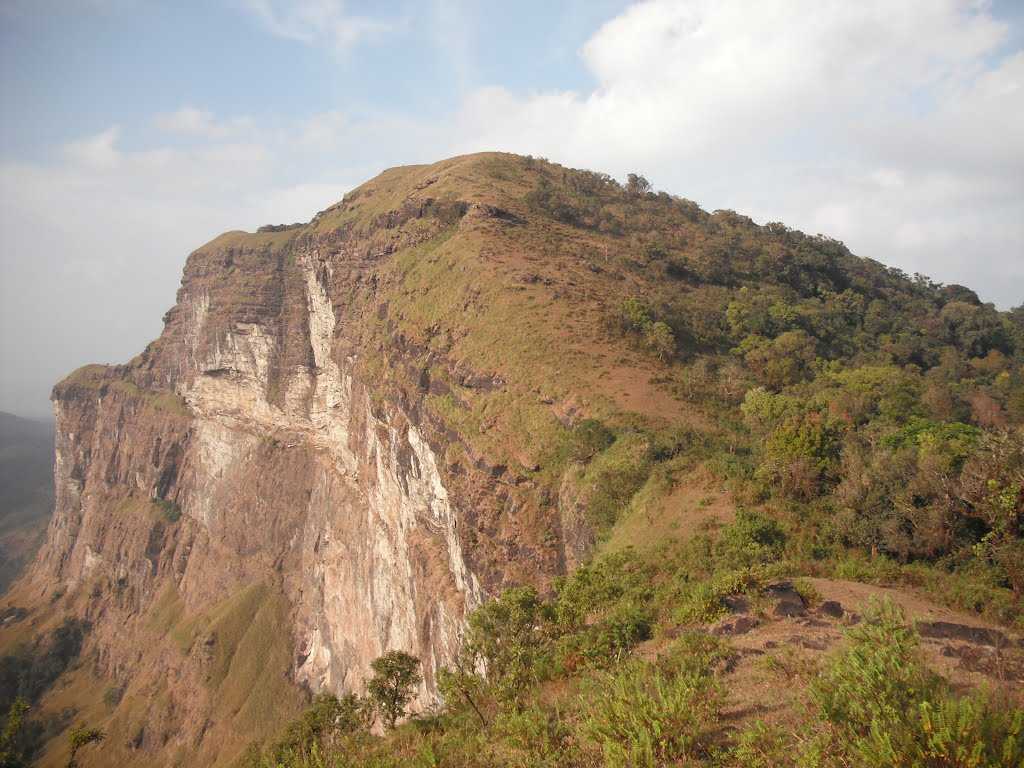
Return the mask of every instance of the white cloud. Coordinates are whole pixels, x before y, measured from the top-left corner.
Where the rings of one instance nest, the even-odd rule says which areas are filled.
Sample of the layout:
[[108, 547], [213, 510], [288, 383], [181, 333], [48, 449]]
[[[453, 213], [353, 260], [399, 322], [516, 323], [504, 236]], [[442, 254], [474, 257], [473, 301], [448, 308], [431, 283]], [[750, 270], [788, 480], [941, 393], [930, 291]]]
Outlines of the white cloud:
[[80, 165], [99, 170], [112, 168], [118, 163], [119, 155], [114, 146], [120, 135], [120, 128], [115, 125], [98, 134], [68, 143], [64, 148], [65, 155], [74, 163]]
[[158, 114], [153, 120], [158, 129], [167, 133], [211, 139], [222, 139], [237, 135], [253, 128], [252, 121], [248, 118], [243, 117], [225, 121], [217, 120], [211, 112], [186, 105], [173, 112]]
[[309, 44], [326, 44], [340, 51], [346, 51], [359, 41], [385, 33], [391, 29], [391, 24], [364, 16], [347, 14], [343, 0], [240, 0], [242, 7], [256, 17], [269, 31], [277, 36]]

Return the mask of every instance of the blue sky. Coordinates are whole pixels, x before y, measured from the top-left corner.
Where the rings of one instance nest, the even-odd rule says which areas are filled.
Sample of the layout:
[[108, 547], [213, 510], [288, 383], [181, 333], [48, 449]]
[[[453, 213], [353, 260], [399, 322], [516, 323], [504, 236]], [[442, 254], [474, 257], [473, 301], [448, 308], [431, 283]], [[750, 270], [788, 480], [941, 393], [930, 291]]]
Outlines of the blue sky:
[[123, 0], [61, 3], [45, 0], [41, 3], [15, 2], [4, 11], [0, 40], [2, 99], [8, 116], [0, 127], [5, 152], [39, 157], [55, 144], [104, 130], [113, 122], [132, 130], [132, 141], [146, 142], [152, 115], [186, 104], [204, 105], [220, 114], [242, 114], [265, 120], [316, 115], [329, 106], [360, 114], [391, 110], [429, 119], [454, 110], [466, 90], [497, 83], [522, 93], [539, 88], [583, 89], [593, 84], [577, 52], [593, 30], [628, 4], [620, 1], [481, 3], [346, 3], [345, 12], [381, 25], [350, 44], [339, 47], [326, 38], [312, 43], [274, 33], [246, 2], [154, 2]]
[[687, 0], [524, 2], [345, 2], [341, 0], [208, 0], [204, 2], [133, 0], [0, 0], [0, 382], [0, 409], [32, 415], [46, 413], [51, 384], [81, 363], [126, 361], [158, 334], [188, 252], [224, 230], [306, 219], [385, 167], [485, 149], [517, 151], [614, 174], [641, 171], [659, 187], [711, 208], [726, 208], [842, 239], [856, 253], [946, 282], [966, 283], [1003, 308], [1024, 303], [1024, 2], [963, 0], [761, 0]]

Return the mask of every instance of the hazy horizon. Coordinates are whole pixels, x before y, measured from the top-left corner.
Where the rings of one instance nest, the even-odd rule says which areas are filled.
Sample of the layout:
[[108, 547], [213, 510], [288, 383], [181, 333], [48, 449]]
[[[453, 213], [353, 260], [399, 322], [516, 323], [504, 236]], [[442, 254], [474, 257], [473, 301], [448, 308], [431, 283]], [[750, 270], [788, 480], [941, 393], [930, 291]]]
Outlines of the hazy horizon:
[[694, 200], [708, 210], [723, 208], [842, 240], [855, 253], [945, 283], [963, 283], [1003, 310], [1024, 303], [1024, 15], [1017, 3], [951, 0], [884, 3], [667, 0], [505, 4], [243, 0], [167, 6], [144, 0], [10, 1], [0, 5], [0, 102], [6, 117], [0, 128], [1, 410], [26, 417], [48, 417], [51, 385], [83, 363], [125, 363], [160, 333], [162, 316], [173, 304], [186, 254], [223, 231], [309, 219], [353, 187], [390, 166], [429, 162], [479, 149], [511, 151], [614, 174], [641, 172], [659, 189]]

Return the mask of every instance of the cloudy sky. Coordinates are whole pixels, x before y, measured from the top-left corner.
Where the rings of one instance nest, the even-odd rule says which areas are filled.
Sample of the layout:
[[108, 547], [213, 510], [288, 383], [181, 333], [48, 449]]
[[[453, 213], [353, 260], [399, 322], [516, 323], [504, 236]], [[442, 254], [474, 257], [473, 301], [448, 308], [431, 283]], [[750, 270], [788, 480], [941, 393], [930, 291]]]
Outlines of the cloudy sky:
[[653, 0], [635, 3], [607, 0], [345, 2], [341, 0], [0, 0], [0, 409], [28, 415], [48, 414], [48, 390], [63, 374], [86, 362], [125, 362], [160, 332], [160, 317], [172, 304], [187, 253], [224, 230], [307, 219], [389, 165], [429, 162], [470, 150], [509, 150], [612, 173], [642, 172], [659, 188], [695, 200], [707, 209], [726, 208], [842, 239], [854, 252], [945, 282], [967, 283], [1002, 309], [1024, 303], [1024, 5], [1018, 0]]

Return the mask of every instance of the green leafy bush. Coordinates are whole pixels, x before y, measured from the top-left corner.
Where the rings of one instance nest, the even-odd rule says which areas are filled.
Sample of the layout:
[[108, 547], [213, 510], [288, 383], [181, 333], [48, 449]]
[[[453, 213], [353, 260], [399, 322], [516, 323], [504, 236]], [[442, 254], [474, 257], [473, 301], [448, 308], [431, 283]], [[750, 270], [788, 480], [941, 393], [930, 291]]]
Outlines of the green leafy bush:
[[761, 513], [741, 508], [737, 511], [735, 521], [723, 528], [715, 550], [718, 567], [725, 569], [739, 569], [773, 562], [779, 559], [782, 555], [787, 538], [784, 531], [777, 521]]
[[598, 677], [589, 693], [582, 726], [583, 733], [601, 747], [605, 766], [613, 768], [653, 768], [689, 757], [698, 757], [706, 753], [709, 745], [709, 733], [720, 717], [721, 694], [718, 684], [706, 665], [693, 665], [688, 668], [668, 670], [638, 661], [622, 663], [613, 673]]
[[823, 718], [833, 726], [837, 748], [856, 764], [869, 768], [927, 766], [942, 767], [1018, 765], [1024, 760], [1024, 709], [1004, 709], [978, 696], [957, 698], [940, 679], [926, 669], [919, 658], [917, 635], [907, 627], [901, 610], [890, 601], [875, 601], [866, 612], [863, 623], [849, 633], [850, 647], [835, 659], [811, 689]]
[[470, 615], [464, 645], [465, 661], [461, 668], [469, 673], [486, 668], [487, 678], [500, 697], [513, 698], [543, 675], [542, 659], [547, 656], [552, 610], [530, 586], [508, 589], [497, 598], [483, 605]]

